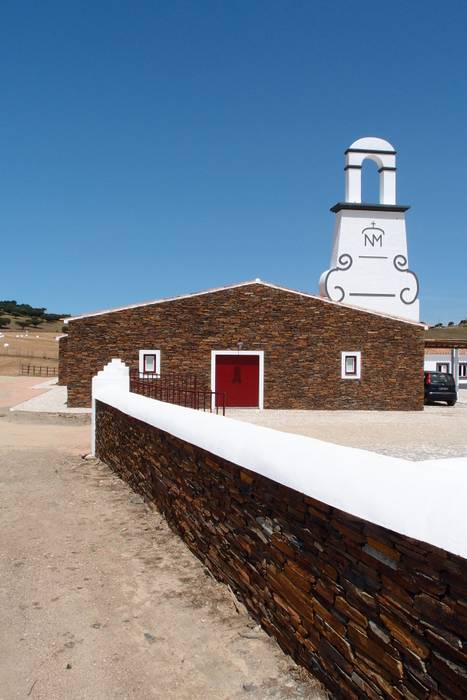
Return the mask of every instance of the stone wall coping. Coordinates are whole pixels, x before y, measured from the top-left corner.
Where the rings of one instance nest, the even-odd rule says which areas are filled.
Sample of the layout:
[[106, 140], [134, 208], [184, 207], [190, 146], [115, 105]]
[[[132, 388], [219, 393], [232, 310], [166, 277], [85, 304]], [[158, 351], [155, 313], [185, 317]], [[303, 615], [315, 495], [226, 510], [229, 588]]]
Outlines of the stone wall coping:
[[125, 383], [116, 386], [109, 382], [96, 382], [93, 391], [93, 403], [98, 400], [132, 417], [162, 430], [233, 463], [352, 515], [467, 558], [467, 519], [464, 512], [467, 499], [467, 458], [457, 458], [419, 461], [415, 462], [325, 442], [309, 437], [287, 433], [221, 416], [162, 402], [129, 392]]

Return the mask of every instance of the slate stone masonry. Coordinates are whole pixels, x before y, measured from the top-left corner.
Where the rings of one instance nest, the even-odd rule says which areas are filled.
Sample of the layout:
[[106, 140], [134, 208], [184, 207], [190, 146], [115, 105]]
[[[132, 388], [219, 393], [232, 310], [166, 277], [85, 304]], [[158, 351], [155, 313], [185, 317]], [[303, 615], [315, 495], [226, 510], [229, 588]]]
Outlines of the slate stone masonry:
[[452, 698], [464, 700], [467, 695], [467, 560], [427, 544], [411, 539], [338, 510], [227, 461], [123, 413], [99, 401], [96, 406], [96, 454], [148, 502], [156, 505], [188, 546], [219, 580], [227, 583], [265, 630], [278, 641], [282, 649], [322, 680], [334, 698]]
[[67, 365], [67, 358], [68, 336], [66, 335], [59, 338], [59, 349], [58, 372], [58, 385], [66, 386], [68, 379], [66, 371]]
[[[264, 407], [280, 409], [344, 409], [421, 410], [423, 406], [424, 331], [422, 327], [257, 283], [222, 290], [75, 320], [68, 323], [67, 344], [60, 342], [60, 384], [66, 376], [69, 406], [89, 406], [91, 399], [91, 379], [113, 358], [119, 358], [132, 368], [138, 368], [138, 350], [143, 349], [161, 349], [161, 372], [187, 372], [195, 374], [210, 388], [211, 350], [236, 350], [238, 341], [243, 342], [243, 350], [263, 350], [265, 355]], [[362, 375], [360, 380], [341, 379], [341, 351], [362, 351]]]

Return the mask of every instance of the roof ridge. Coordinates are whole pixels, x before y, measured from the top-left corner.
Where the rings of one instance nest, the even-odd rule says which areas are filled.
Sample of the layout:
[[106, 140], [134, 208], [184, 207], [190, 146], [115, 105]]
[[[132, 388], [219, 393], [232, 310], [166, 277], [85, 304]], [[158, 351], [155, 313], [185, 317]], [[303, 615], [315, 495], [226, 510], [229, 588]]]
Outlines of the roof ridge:
[[264, 281], [259, 278], [255, 279], [200, 291], [196, 292], [131, 304], [127, 305], [83, 314], [67, 318], [64, 322], [65, 325], [73, 321], [127, 310], [185, 299], [228, 290], [255, 284], [259, 284], [271, 288], [309, 298], [315, 299], [322, 302], [378, 316], [392, 320], [427, 328], [426, 325], [420, 322], [372, 310], [357, 306], [334, 301], [321, 296], [271, 283]]

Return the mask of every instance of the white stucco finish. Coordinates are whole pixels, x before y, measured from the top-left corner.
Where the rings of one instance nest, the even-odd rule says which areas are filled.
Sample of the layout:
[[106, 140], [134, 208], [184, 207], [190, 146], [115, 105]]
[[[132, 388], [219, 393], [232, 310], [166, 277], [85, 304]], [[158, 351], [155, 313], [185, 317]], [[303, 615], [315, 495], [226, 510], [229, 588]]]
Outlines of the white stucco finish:
[[128, 392], [128, 372], [119, 367], [111, 368], [112, 376], [93, 382], [93, 406], [99, 400], [131, 416], [236, 464], [346, 512], [400, 533], [434, 545], [467, 558], [467, 520], [464, 515], [467, 498], [467, 458], [436, 460], [414, 462], [329, 443], [299, 435], [286, 433], [154, 400]]
[[[453, 355], [452, 351], [448, 350], [443, 353], [432, 353], [426, 352], [424, 362], [424, 371], [438, 371], [438, 363], [447, 363], [449, 367], [448, 371], [452, 374], [455, 370], [453, 360]], [[456, 377], [458, 388], [467, 388], [467, 377], [459, 376], [459, 367], [457, 371], [458, 376]], [[467, 353], [460, 352], [458, 358], [458, 364], [467, 364]]]
[[346, 194], [345, 201], [351, 203], [362, 203], [361, 180], [361, 166], [365, 160], [371, 160], [375, 162], [380, 172], [380, 204], [394, 205], [396, 201], [396, 153], [393, 146], [386, 140], [375, 137], [364, 137], [354, 142], [346, 151], [345, 171], [346, 175]]
[[[346, 199], [337, 212], [336, 217], [330, 268], [320, 276], [320, 295], [324, 298], [415, 321], [419, 321], [418, 278], [408, 267], [408, 259], [405, 212], [383, 208], [388, 205], [395, 205], [395, 151], [387, 141], [373, 137], [355, 141], [346, 153]], [[380, 203], [375, 205], [361, 205], [361, 165], [365, 159], [376, 160], [380, 169]]]

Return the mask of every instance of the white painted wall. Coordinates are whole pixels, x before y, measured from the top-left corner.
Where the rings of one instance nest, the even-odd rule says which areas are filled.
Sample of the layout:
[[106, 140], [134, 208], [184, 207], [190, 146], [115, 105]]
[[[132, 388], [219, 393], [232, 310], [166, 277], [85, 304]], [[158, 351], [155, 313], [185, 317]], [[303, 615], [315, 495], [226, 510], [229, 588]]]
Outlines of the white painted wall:
[[342, 210], [336, 214], [336, 222], [330, 268], [323, 273], [320, 279], [320, 295], [334, 301], [338, 301], [391, 315], [419, 321], [418, 283], [416, 276], [407, 269], [407, 248], [405, 218], [404, 214], [400, 212], [353, 210]]
[[[414, 321], [419, 321], [418, 278], [408, 267], [407, 238], [404, 212], [385, 210], [348, 209], [344, 208], [336, 213], [336, 218], [330, 268], [320, 276], [320, 296], [336, 301]], [[354, 142], [346, 154], [346, 203], [361, 204], [361, 163], [367, 158], [374, 160], [383, 168], [395, 167], [395, 151], [387, 141], [370, 137]], [[383, 170], [380, 175], [381, 190], [380, 204], [395, 204], [395, 170]], [[374, 153], [370, 151], [377, 147], [392, 153]], [[364, 148], [371, 152], [364, 153]]]
[[386, 140], [374, 137], [364, 137], [352, 143], [346, 153], [345, 167], [346, 183], [346, 192], [345, 201], [351, 203], [361, 203], [361, 168], [365, 160], [371, 160], [375, 162], [379, 170], [380, 186], [380, 204], [392, 205], [396, 203], [396, 153], [393, 146]]
[[[452, 359], [451, 352], [440, 354], [426, 353], [424, 363], [424, 371], [437, 371], [437, 363], [449, 363], [449, 373], [453, 371]], [[467, 378], [458, 378], [458, 382], [459, 388], [467, 388]], [[459, 363], [467, 363], [467, 354], [461, 353], [463, 354], [459, 354]]]
[[97, 399], [133, 417], [234, 463], [346, 512], [397, 532], [429, 543], [467, 558], [467, 519], [464, 512], [467, 499], [467, 458], [446, 459], [414, 462], [329, 443], [303, 436], [286, 433], [220, 416], [157, 401], [128, 392], [128, 370], [114, 365], [109, 376], [93, 382], [93, 406]]

